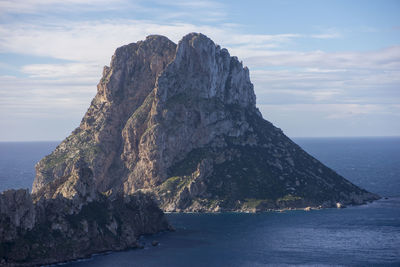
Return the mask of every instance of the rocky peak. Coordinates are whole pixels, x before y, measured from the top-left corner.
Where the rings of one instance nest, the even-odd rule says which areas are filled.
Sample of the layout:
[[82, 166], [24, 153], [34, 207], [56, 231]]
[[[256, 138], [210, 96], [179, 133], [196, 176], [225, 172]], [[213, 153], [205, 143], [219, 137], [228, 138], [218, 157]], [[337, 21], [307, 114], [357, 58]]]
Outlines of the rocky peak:
[[[237, 104], [241, 106], [255, 108], [256, 97], [255, 96], [252, 83], [250, 81], [248, 68], [243, 68], [242, 63], [235, 57], [231, 57], [229, 53], [226, 49], [222, 49], [206, 36], [200, 33], [192, 33], [183, 37], [178, 44], [176, 55], [174, 60], [166, 69], [158, 80], [158, 89], [157, 94], [162, 102], [179, 94], [184, 94], [189, 95], [193, 98], [200, 98], [207, 99], [216, 98], [226, 104]], [[173, 82], [181, 82], [174, 85], [169, 83]]]
[[79, 127], [57, 147], [55, 151], [49, 156], [44, 158], [37, 166], [37, 174], [33, 186], [32, 192], [36, 193], [45, 185], [55, 180], [61, 181], [71, 174], [72, 166], [78, 156], [83, 157], [92, 170], [96, 186], [102, 191], [110, 190], [111, 184], [120, 183], [115, 179], [116, 174], [109, 173], [112, 165], [121, 165], [119, 158], [123, 144], [121, 131], [131, 116], [143, 103], [145, 99], [155, 87], [156, 80], [162, 71], [175, 57], [176, 45], [167, 38], [162, 36], [153, 35], [142, 41], [123, 46], [117, 49], [111, 60], [110, 67], [104, 67], [103, 76], [97, 86], [97, 93], [84, 117]]
[[318, 206], [332, 206], [337, 202], [358, 204], [378, 197], [355, 186], [305, 152], [269, 122], [263, 119], [256, 106], [256, 99], [248, 70], [241, 62], [201, 33], [189, 33], [176, 45], [164, 37], [155, 35], [147, 37], [145, 41], [141, 41], [118, 48], [112, 58], [110, 67], [105, 67], [97, 92], [79, 128], [60, 144], [54, 152], [39, 162], [33, 190], [38, 198], [46, 198], [60, 191], [71, 199], [75, 195], [85, 195], [86, 191], [79, 189], [83, 178], [75, 173], [74, 164], [79, 156], [93, 175], [86, 181], [92, 181], [97, 191], [110, 195], [122, 193], [128, 195], [143, 190], [153, 192], [164, 211], [200, 211], [274, 209], [285, 207]]
[[231, 57], [226, 49], [222, 49], [204, 34], [192, 33], [185, 36], [178, 44], [175, 58], [158, 77], [154, 93], [149, 94], [148, 98], [127, 123], [122, 133], [125, 138], [125, 145], [122, 157], [126, 167], [129, 171], [124, 186], [124, 192], [133, 192], [138, 189], [155, 187], [164, 181], [168, 175], [168, 169], [183, 158], [192, 150], [211, 143], [218, 144], [222, 135], [236, 135], [245, 130], [248, 125], [239, 118], [232, 120], [233, 114], [226, 107], [231, 106], [238, 106], [242, 111], [245, 109], [259, 116], [259, 113], [255, 106], [255, 96], [247, 68], [243, 68], [242, 64], [235, 57]]
[[98, 87], [98, 91], [102, 97], [110, 102], [117, 101], [128, 101], [135, 100], [139, 94], [148, 94], [154, 87], [155, 81], [157, 77], [166, 66], [173, 58], [176, 47], [176, 45], [167, 38], [159, 35], [152, 35], [147, 37], [145, 41], [141, 41], [120, 47], [115, 52], [113, 56], [109, 67], [104, 67], [103, 76]]

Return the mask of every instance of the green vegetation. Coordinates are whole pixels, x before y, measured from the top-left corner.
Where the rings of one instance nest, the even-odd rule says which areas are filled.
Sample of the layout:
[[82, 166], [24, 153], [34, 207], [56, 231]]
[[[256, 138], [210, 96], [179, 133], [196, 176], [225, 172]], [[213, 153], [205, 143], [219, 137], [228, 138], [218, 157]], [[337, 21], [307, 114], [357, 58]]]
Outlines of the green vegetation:
[[203, 201], [206, 201], [206, 205], [204, 205], [208, 208], [215, 207], [220, 204], [220, 200], [214, 199], [206, 199]]
[[266, 148], [261, 147], [234, 145], [231, 143], [224, 153], [234, 155], [232, 159], [219, 164], [214, 165], [213, 177], [210, 178], [210, 183], [209, 187], [212, 195], [217, 195], [223, 198], [236, 199], [264, 199], [267, 197], [270, 199], [276, 199], [286, 194], [285, 184], [277, 178], [281, 171], [267, 163], [274, 160], [268, 152]]
[[259, 206], [259, 205], [265, 201], [266, 201], [268, 200], [260, 199], [245, 199], [245, 203], [243, 205], [244, 207], [251, 208], [255, 208]]
[[103, 151], [100, 144], [92, 143], [90, 145], [89, 143], [86, 147], [82, 148], [83, 153], [84, 157], [87, 161], [90, 161], [96, 157], [96, 155], [101, 154]]
[[141, 123], [143, 123], [146, 119], [151, 108], [154, 97], [155, 97], [153, 92], [146, 97], [146, 98], [142, 104], [138, 107], [129, 120], [135, 120]]
[[180, 191], [186, 186], [190, 184], [191, 180], [190, 177], [186, 176], [176, 176], [168, 178], [165, 182], [163, 182], [160, 186], [160, 191], [169, 194], [174, 195]]
[[101, 83], [104, 84], [108, 83], [109, 81], [110, 80], [106, 77], [104, 77], [101, 79]]
[[298, 196], [294, 196], [290, 194], [286, 195], [283, 197], [277, 199], [278, 203], [280, 201], [294, 201], [301, 200], [302, 198]]
[[166, 180], [161, 186], [162, 189], [166, 191], [175, 191], [175, 190], [180, 183], [181, 181], [181, 177], [175, 176], [176, 177], [171, 177]]
[[187, 156], [186, 156], [184, 160], [180, 161], [170, 168], [169, 172], [171, 176], [180, 176], [191, 175], [197, 169], [197, 165], [204, 159], [207, 157], [211, 156], [213, 152], [208, 148], [200, 148], [192, 150]]
[[109, 71], [106, 76], [101, 79], [101, 83], [104, 84], [108, 83], [111, 77], [112, 73], [112, 69], [110, 67]]
[[47, 156], [43, 159], [44, 163], [44, 170], [47, 171], [48, 171], [54, 168], [58, 165], [61, 164], [67, 160], [68, 156], [66, 152], [62, 152], [57, 153], [53, 153]]

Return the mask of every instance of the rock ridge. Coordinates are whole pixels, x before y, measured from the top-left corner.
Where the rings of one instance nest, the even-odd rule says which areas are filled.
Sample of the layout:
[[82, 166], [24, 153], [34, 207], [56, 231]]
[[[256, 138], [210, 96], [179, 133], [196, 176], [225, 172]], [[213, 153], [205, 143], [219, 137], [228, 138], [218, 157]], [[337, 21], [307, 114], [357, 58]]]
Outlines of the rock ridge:
[[78, 158], [94, 173], [91, 182], [96, 190], [110, 195], [121, 194], [128, 196], [139, 191], [152, 193], [164, 211], [184, 212], [189, 211], [246, 211], [309, 207], [335, 207], [336, 203], [351, 204], [360, 204], [380, 198], [354, 185], [308, 154], [268, 121], [264, 120], [256, 105], [256, 98], [248, 69], [235, 57], [201, 33], [189, 33], [176, 45], [165, 37], [153, 35], [142, 41], [118, 48], [112, 58], [110, 67], [105, 67], [95, 96], [79, 127], [57, 147], [54, 152], [40, 161], [35, 168], [37, 172], [32, 192], [37, 199], [50, 197], [60, 191], [66, 197], [72, 198], [79, 193], [69, 189], [75, 184], [74, 165]]

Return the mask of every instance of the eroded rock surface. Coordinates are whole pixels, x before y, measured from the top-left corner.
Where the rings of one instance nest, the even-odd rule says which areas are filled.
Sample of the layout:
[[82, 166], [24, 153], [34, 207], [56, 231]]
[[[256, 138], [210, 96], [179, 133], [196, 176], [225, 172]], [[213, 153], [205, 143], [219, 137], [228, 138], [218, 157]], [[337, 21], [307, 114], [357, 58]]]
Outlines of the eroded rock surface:
[[[152, 192], [164, 211], [252, 211], [287, 208], [322, 207], [333, 207], [338, 202], [345, 204], [361, 204], [379, 197], [354, 185], [309, 155], [274, 126], [263, 118], [256, 106], [256, 100], [248, 69], [235, 57], [202, 34], [192, 33], [185, 36], [177, 45], [163, 36], [149, 36], [146, 40], [117, 49], [109, 67], [105, 67], [98, 91], [79, 127], [51, 153], [36, 165], [37, 174], [33, 188], [35, 199], [50, 198], [60, 194], [69, 199], [90, 199], [92, 193], [80, 190], [80, 184], [92, 183], [96, 191], [112, 196], [116, 194], [131, 195], [138, 191]], [[93, 174], [92, 180], [86, 180], [75, 172], [77, 163], [85, 164]]]
[[29, 266], [55, 263], [87, 257], [94, 253], [120, 250], [138, 247], [138, 236], [145, 234], [150, 234], [169, 229], [169, 225], [163, 213], [151, 197], [139, 192], [129, 196], [120, 195], [113, 198], [98, 195], [95, 200], [88, 202], [82, 202], [77, 208], [75, 200], [62, 197], [62, 195], [49, 199], [44, 198], [35, 203], [27, 190], [9, 190], [0, 194], [0, 266]]

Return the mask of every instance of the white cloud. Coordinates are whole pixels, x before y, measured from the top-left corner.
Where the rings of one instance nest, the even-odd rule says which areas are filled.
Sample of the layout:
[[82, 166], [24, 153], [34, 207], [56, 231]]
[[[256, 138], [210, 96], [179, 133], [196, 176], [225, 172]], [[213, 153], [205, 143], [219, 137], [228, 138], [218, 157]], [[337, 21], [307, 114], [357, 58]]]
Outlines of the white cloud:
[[99, 76], [101, 68], [101, 66], [96, 64], [71, 63], [70, 63], [68, 64], [38, 64], [26, 65], [22, 67], [21, 72], [28, 74], [32, 78], [63, 78], [61, 77], [76, 78], [85, 77], [91, 79], [94, 77]]
[[70, 79], [41, 80], [25, 78], [20, 78], [9, 76], [0, 76], [0, 121], [6, 120], [10, 118], [25, 118], [34, 119], [47, 118], [82, 117], [88, 106], [96, 91], [96, 87], [91, 84], [89, 86], [81, 81], [74, 81]]
[[302, 35], [298, 34], [277, 34], [273, 35], [261, 34], [241, 34], [229, 33], [229, 32], [224, 36], [228, 38], [223, 40], [226, 40], [224, 41], [232, 45], [252, 45], [263, 44], [272, 42], [277, 43], [283, 43], [288, 42], [293, 39], [296, 38], [302, 37]]
[[399, 124], [392, 123], [400, 119], [400, 107], [395, 105], [354, 104], [313, 104], [277, 104], [260, 105], [259, 107], [263, 114], [272, 122], [279, 127], [288, 135], [292, 137], [345, 136], [390, 136], [397, 135], [400, 129]]
[[110, 9], [114, 9], [123, 4], [127, 4], [127, 1], [123, 0], [65, 0], [61, 1], [55, 0], [0, 0], [0, 14], [9, 13], [26, 13], [30, 14], [35, 13], [41, 13], [50, 9], [53, 10], [68, 11], [71, 7], [76, 8], [83, 9], [101, 9], [105, 10]]
[[113, 51], [118, 47], [133, 42], [144, 39], [147, 35], [154, 34], [162, 34], [167, 36], [176, 42], [184, 35], [193, 31], [201, 31], [213, 35], [223, 31], [213, 27], [178, 23], [161, 25], [156, 23], [132, 20], [122, 20], [120, 21], [100, 21], [69, 23], [58, 23], [43, 25], [31, 25], [22, 23], [18, 24], [0, 26], [0, 52], [9, 52], [52, 57], [62, 59], [84, 62], [86, 61], [108, 63]]
[[212, 8], [214, 9], [223, 8], [224, 6], [220, 3], [213, 1], [209, 1], [200, 0], [196, 1], [156, 1], [159, 3], [172, 6], [179, 7], [183, 7], [188, 8], [186, 7], [198, 9], [199, 8], [203, 8], [208, 9]]
[[128, 43], [144, 39], [149, 34], [161, 34], [167, 36], [176, 42], [184, 35], [190, 32], [201, 32], [207, 35], [218, 43], [232, 47], [233, 54], [242, 55], [255, 55], [269, 53], [266, 49], [277, 47], [301, 36], [297, 34], [279, 34], [275, 35], [255, 34], [242, 34], [235, 32], [235, 25], [225, 25], [221, 27], [213, 26], [198, 26], [187, 23], [181, 23], [161, 24], [147, 21], [131, 20], [110, 21], [70, 22], [61, 22], [37, 25], [33, 25], [25, 23], [18, 23], [10, 25], [0, 25], [0, 52], [9, 52], [51, 57], [68, 60], [84, 62], [91, 62], [107, 64], [115, 48]]
[[156, 18], [157, 22], [165, 21], [163, 22], [194, 20], [205, 22], [220, 22], [226, 19], [228, 15], [225, 11], [225, 5], [216, 1], [205, 1], [201, 0], [195, 1], [179, 1], [143, 0], [67, 0], [63, 1], [53, 0], [0, 0], [0, 15], [6, 16], [11, 14], [34, 15], [41, 16], [42, 20], [49, 16], [53, 21], [55, 16], [59, 18], [86, 12], [105, 12], [109, 13], [130, 11], [130, 17], [141, 16], [145, 15], [150, 18]]
[[228, 48], [232, 55], [238, 55], [250, 68], [259, 103], [289, 101], [301, 103], [339, 101], [347, 103], [352, 101], [359, 102], [361, 96], [352, 94], [361, 90], [375, 90], [385, 85], [390, 88], [400, 85], [400, 47], [391, 47], [377, 51], [329, 53], [321, 51], [312, 51], [306, 52], [277, 50], [281, 45], [305, 37], [299, 34], [281, 34], [273, 35], [251, 34], [242, 34], [236, 31], [236, 25], [224, 25], [223, 27], [199, 26], [183, 23], [159, 24], [147, 21], [129, 20], [99, 21], [68, 23], [60, 22], [42, 25], [28, 25], [24, 23], [18, 23], [11, 25], [0, 25], [0, 52], [25, 53], [74, 61], [74, 63], [52, 64], [30, 64], [22, 67], [21, 71], [42, 85], [43, 90], [55, 90], [47, 85], [57, 80], [58, 84], [78, 84], [85, 85], [92, 84], [94, 88], [101, 75], [102, 66], [108, 64], [111, 56], [116, 47], [142, 39], [147, 35], [156, 33], [165, 35], [177, 42], [184, 34], [194, 31], [203, 32], [220, 44]]
[[334, 52], [330, 53], [321, 51], [311, 51], [307, 52], [291, 51], [258, 50], [248, 51], [247, 56], [244, 53], [243, 56], [247, 63], [257, 67], [272, 66], [277, 66], [298, 67], [320, 69], [343, 69], [354, 68], [361, 69], [366, 68], [389, 69], [400, 69], [400, 46], [395, 46], [379, 50], [366, 52]]
[[[202, 32], [243, 61], [250, 69], [251, 77], [254, 84], [259, 105], [268, 119], [270, 113], [295, 114], [299, 113], [298, 109], [304, 108], [304, 116], [318, 113], [323, 114], [320, 119], [335, 120], [375, 113], [383, 114], [388, 111], [392, 114], [399, 112], [398, 108], [385, 109], [384, 107], [400, 101], [400, 45], [374, 51], [354, 52], [297, 51], [288, 47], [295, 47], [297, 40], [342, 38], [341, 34], [333, 30], [311, 34], [292, 33], [276, 34], [246, 34], [239, 24], [223, 23], [223, 19], [226, 15], [223, 6], [213, 1], [204, 1], [192, 2], [182, 1], [166, 3], [160, 0], [159, 3], [175, 8], [174, 12], [164, 12], [153, 9], [139, 1], [129, 1], [129, 5], [137, 5], [137, 10], [154, 13], [155, 21], [131, 19], [71, 21], [66, 19], [35, 21], [29, 23], [25, 21], [0, 24], [0, 53], [14, 53], [40, 56], [67, 60], [67, 63], [54, 64], [27, 64], [19, 70], [27, 77], [0, 77], [0, 111], [4, 117], [8, 114], [19, 116], [40, 116], [44, 117], [73, 116], [81, 117], [96, 91], [96, 85], [101, 76], [103, 65], [108, 65], [112, 54], [117, 47], [140, 40], [151, 34], [164, 34], [176, 43], [182, 36], [190, 32]], [[11, 1], [0, 1], [0, 10], [4, 12], [41, 12], [44, 7], [48, 10], [64, 10], [68, 5], [91, 9], [101, 7], [107, 9], [117, 8], [124, 0], [110, 2], [103, 0], [98, 0], [87, 3], [81, 0], [69, 0], [60, 5], [58, 1], [43, 0]], [[205, 21], [220, 21], [212, 26], [201, 24], [177, 22], [189, 15]], [[11, 68], [10, 64], [0, 63], [0, 68]]]

